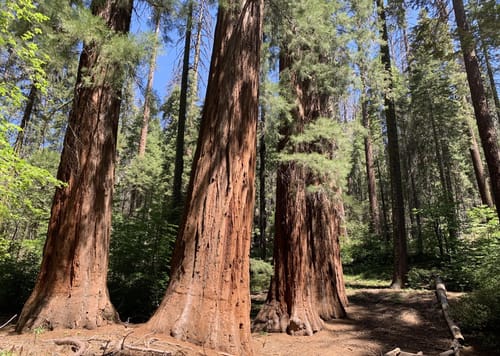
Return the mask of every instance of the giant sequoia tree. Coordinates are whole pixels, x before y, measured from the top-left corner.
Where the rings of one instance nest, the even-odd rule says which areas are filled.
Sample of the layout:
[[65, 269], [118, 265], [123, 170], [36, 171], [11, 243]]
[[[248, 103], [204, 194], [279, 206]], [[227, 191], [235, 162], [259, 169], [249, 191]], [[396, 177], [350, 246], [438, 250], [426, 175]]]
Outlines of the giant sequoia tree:
[[227, 352], [242, 355], [251, 353], [250, 333], [249, 256], [254, 199], [254, 182], [256, 155], [256, 134], [258, 110], [259, 61], [260, 48], [262, 0], [230, 0], [220, 5], [218, 16], [206, 98], [201, 129], [193, 165], [184, 215], [174, 251], [170, 284], [159, 308], [145, 327], [155, 332], [166, 333], [180, 339]]
[[[310, 335], [322, 328], [323, 320], [344, 317], [347, 300], [345, 293], [340, 255], [339, 237], [342, 233], [343, 205], [338, 181], [332, 179], [336, 174], [321, 166], [329, 160], [338, 160], [338, 138], [334, 135], [336, 124], [332, 118], [332, 98], [324, 81], [334, 80], [330, 59], [322, 53], [311, 54], [309, 45], [293, 43], [292, 36], [302, 36], [314, 27], [296, 25], [284, 36], [280, 56], [280, 73], [283, 92], [290, 95], [289, 101], [295, 103], [288, 120], [284, 119], [281, 128], [281, 141], [278, 148], [282, 156], [277, 175], [274, 260], [275, 271], [266, 302], [254, 322], [253, 329], [277, 332], [286, 332], [293, 335]], [[315, 12], [314, 16], [323, 23], [322, 36], [318, 36], [313, 40], [321, 42], [331, 33], [328, 25], [332, 25], [329, 15], [331, 8], [326, 4], [316, 6], [303, 3], [290, 11], [298, 10], [303, 7]], [[306, 58], [311, 61], [312, 67], [300, 67], [298, 63]], [[316, 41], [309, 44], [315, 47]]]
[[[16, 327], [17, 331], [40, 326], [48, 328], [62, 327], [75, 328], [94, 328], [105, 323], [118, 321], [118, 315], [109, 300], [106, 280], [111, 221], [111, 206], [113, 190], [117, 127], [120, 108], [120, 85], [122, 74], [119, 65], [103, 65], [101, 42], [97, 40], [85, 44], [81, 55], [73, 102], [57, 177], [67, 185], [57, 189], [53, 201], [49, 225], [40, 272], [34, 289], [23, 309]], [[91, 3], [92, 14], [101, 17], [110, 31], [125, 35], [129, 30], [132, 8], [132, 0], [120, 1], [110, 0], [104, 1], [96, 0]]]

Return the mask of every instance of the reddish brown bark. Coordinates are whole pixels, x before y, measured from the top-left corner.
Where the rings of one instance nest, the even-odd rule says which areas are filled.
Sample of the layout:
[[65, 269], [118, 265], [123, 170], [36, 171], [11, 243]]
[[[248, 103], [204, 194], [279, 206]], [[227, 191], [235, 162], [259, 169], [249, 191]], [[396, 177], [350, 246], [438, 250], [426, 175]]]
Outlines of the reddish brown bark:
[[171, 281], [161, 305], [145, 327], [155, 332], [170, 334], [176, 338], [237, 355], [246, 355], [252, 352], [250, 337], [249, 257], [254, 200], [254, 186], [256, 154], [256, 134], [258, 109], [259, 62], [262, 19], [261, 14], [263, 5], [261, 0], [233, 0], [225, 3], [219, 10], [213, 52], [201, 129], [191, 175], [186, 206], [173, 257]]
[[[310, 335], [322, 329], [324, 320], [344, 317], [347, 300], [345, 292], [340, 254], [339, 237], [343, 232], [341, 221], [343, 217], [343, 206], [338, 188], [328, 181], [328, 175], [321, 176], [302, 164], [292, 161], [280, 163], [277, 175], [274, 259], [275, 272], [266, 303], [260, 311], [253, 324], [253, 330], [265, 330], [271, 332], [286, 332], [293, 335]], [[281, 131], [285, 136], [280, 145], [280, 150], [285, 150], [285, 144], [290, 135], [301, 133], [306, 125], [317, 119], [322, 113], [328, 110], [328, 100], [310, 92], [311, 84], [307, 79], [299, 80], [294, 72], [289, 71], [290, 84], [296, 98], [297, 108], [291, 112], [294, 117], [293, 126], [284, 126]], [[291, 57], [285, 54], [280, 57], [280, 70], [291, 69]], [[286, 148], [296, 152], [312, 152], [311, 145], [301, 143], [300, 147]], [[322, 153], [326, 154], [333, 147], [324, 147]], [[339, 193], [332, 197], [332, 192]]]
[[333, 201], [329, 193], [319, 190], [313, 193], [307, 191], [307, 183], [314, 183], [308, 177], [307, 168], [293, 162], [280, 164], [277, 178], [274, 262], [275, 272], [266, 303], [260, 311], [253, 324], [254, 331], [263, 330], [270, 332], [286, 332], [293, 335], [311, 335], [323, 328], [323, 320], [344, 317], [347, 300], [345, 293], [340, 255], [339, 238], [342, 232], [340, 224], [342, 215], [341, 201]]
[[476, 138], [474, 132], [470, 126], [469, 130], [471, 145], [469, 149], [471, 155], [477, 184], [481, 199], [482, 204], [493, 207], [493, 203], [483, 167], [483, 164], [480, 153]]
[[453, 0], [453, 4], [463, 56], [475, 115], [479, 133], [485, 157], [490, 175], [493, 196], [499, 218], [500, 218], [500, 156], [497, 133], [494, 124], [493, 116], [490, 111], [488, 105], [487, 98], [481, 74], [479, 63], [475, 51], [475, 43], [468, 24], [462, 0]]
[[[118, 315], [109, 300], [106, 280], [111, 222], [111, 210], [117, 129], [120, 106], [120, 89], [107, 83], [105, 78], [117, 78], [115, 68], [107, 67], [94, 72], [99, 60], [99, 48], [93, 43], [85, 45], [81, 54], [75, 94], [57, 177], [68, 185], [57, 190], [54, 197], [41, 268], [34, 290], [24, 306], [16, 327], [17, 331], [41, 326], [51, 329], [56, 327], [77, 328], [93, 328], [111, 322], [118, 322]], [[104, 18], [110, 28], [123, 33], [128, 33], [133, 1], [95, 1], [91, 6], [93, 13]], [[84, 73], [92, 73], [93, 84], [89, 85], [83, 77]]]

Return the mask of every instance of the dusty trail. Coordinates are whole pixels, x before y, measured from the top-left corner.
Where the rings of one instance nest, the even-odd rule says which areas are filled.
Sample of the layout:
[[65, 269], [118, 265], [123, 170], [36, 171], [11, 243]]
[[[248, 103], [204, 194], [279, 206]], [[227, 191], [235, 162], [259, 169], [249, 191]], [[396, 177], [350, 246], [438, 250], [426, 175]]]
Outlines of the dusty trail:
[[[284, 334], [253, 334], [253, 347], [255, 355], [270, 356], [289, 356], [380, 355], [397, 347], [408, 352], [422, 351], [425, 355], [437, 355], [449, 348], [451, 340], [446, 324], [435, 298], [433, 291], [396, 291], [388, 289], [363, 289], [348, 289], [349, 302], [348, 319], [325, 322], [325, 329], [309, 337], [294, 337]], [[114, 325], [94, 330], [58, 330], [50, 332], [42, 332], [37, 335], [31, 334], [15, 335], [11, 326], [0, 330], [0, 351], [13, 351], [13, 355], [72, 355], [71, 345], [56, 345], [52, 340], [70, 337], [84, 341], [88, 347], [83, 355], [103, 355], [112, 348], [126, 336], [125, 344], [141, 348], [147, 345], [152, 348], [170, 351], [172, 355], [219, 355], [214, 352], [170, 338], [141, 334], [135, 330], [135, 326]], [[476, 351], [471, 347], [466, 347], [460, 355], [486, 355]], [[124, 355], [147, 355], [136, 351], [121, 354]], [[453, 299], [457, 296], [451, 293], [448, 298]]]
[[293, 337], [286, 335], [254, 335], [254, 349], [262, 355], [379, 355], [398, 347], [405, 351], [414, 353], [421, 351], [426, 355], [436, 355], [448, 349], [451, 341], [447, 326], [440, 312], [433, 291], [396, 291], [389, 289], [351, 289], [347, 291], [349, 296], [348, 319], [326, 322], [325, 329], [310, 337]]

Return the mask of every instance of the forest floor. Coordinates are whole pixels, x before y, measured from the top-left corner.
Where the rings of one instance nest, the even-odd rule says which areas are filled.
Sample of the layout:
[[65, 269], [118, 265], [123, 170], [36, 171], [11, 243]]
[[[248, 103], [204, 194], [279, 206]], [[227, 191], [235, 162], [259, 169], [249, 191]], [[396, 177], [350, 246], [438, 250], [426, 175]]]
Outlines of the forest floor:
[[[253, 334], [253, 348], [256, 355], [271, 356], [372, 355], [381, 355], [397, 347], [404, 351], [414, 353], [421, 351], [426, 355], [436, 355], [449, 349], [451, 342], [451, 337], [433, 292], [429, 290], [412, 290], [396, 291], [378, 286], [358, 284], [354, 281], [349, 281], [348, 286], [349, 307], [347, 308], [348, 318], [326, 322], [324, 329], [310, 337], [299, 336], [295, 337], [284, 334], [257, 333]], [[205, 355], [209, 356], [221, 354], [170, 338], [147, 334], [141, 334], [135, 325], [114, 325], [92, 330], [70, 330], [42, 331], [18, 335], [13, 332], [13, 325], [0, 330], [0, 356], [20, 355], [77, 355], [71, 349], [71, 345], [56, 345], [55, 340], [65, 339], [71, 343], [82, 341], [86, 349], [83, 355], [157, 355], [161, 353], [148, 353], [140, 351], [147, 348], [167, 351], [164, 355]], [[472, 346], [467, 346], [461, 351], [461, 355], [491, 355], [491, 352], [480, 352]], [[261, 303], [265, 295], [252, 296], [256, 304]], [[449, 293], [448, 297], [452, 301], [459, 296], [455, 293]], [[117, 352], [120, 348], [125, 351]], [[73, 350], [78, 348], [73, 345]]]

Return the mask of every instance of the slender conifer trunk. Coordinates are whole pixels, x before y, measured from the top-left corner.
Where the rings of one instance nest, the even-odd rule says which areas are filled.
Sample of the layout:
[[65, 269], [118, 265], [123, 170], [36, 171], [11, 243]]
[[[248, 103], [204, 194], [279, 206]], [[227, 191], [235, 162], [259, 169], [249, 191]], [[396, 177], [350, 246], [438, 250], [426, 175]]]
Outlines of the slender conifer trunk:
[[463, 56], [474, 110], [482, 145], [490, 176], [493, 196], [499, 218], [500, 218], [500, 157], [497, 132], [495, 128], [493, 118], [488, 106], [487, 98], [482, 79], [478, 59], [475, 52], [475, 43], [465, 14], [464, 5], [462, 0], [453, 0], [453, 4]]
[[146, 147], [151, 111], [151, 106], [152, 94], [154, 79], [154, 75], [156, 67], [157, 54], [159, 45], [160, 23], [161, 16], [158, 9], [154, 9], [154, 18], [155, 32], [154, 43], [150, 59], [148, 75], [144, 100], [143, 117], [141, 130], [140, 135], [138, 151], [138, 156], [143, 157], [146, 151]]
[[371, 136], [371, 127], [370, 118], [368, 110], [368, 104], [366, 96], [368, 93], [366, 92], [364, 75], [362, 72], [363, 91], [365, 96], [362, 100], [362, 120], [364, 128], [367, 130], [364, 138], [365, 158], [365, 162], [368, 186], [368, 192], [370, 208], [370, 227], [375, 234], [380, 237], [382, 236], [379, 209], [377, 195], [376, 180], [373, 154], [373, 150]]
[[[387, 91], [385, 94], [385, 113], [387, 129], [388, 146], [392, 193], [393, 240], [394, 246], [394, 266], [391, 287], [396, 289], [403, 288], [405, 284], [408, 270], [406, 232], [405, 222], [404, 203], [402, 184], [397, 126], [395, 104], [393, 99]], [[380, 47], [382, 61], [389, 79], [389, 92], [393, 92], [391, 61], [388, 42], [388, 32], [383, 0], [376, 0], [377, 6], [382, 27], [382, 39], [384, 42]]]
[[193, 1], [189, 1], [188, 8], [188, 12], [186, 20], [185, 45], [184, 46], [183, 63], [181, 80], [180, 97], [176, 144], [176, 149], [174, 171], [173, 189], [172, 200], [177, 206], [176, 207], [179, 212], [181, 211], [183, 199], [182, 192], [182, 179], [184, 168], [184, 156], [185, 136], [186, 118], [188, 94], [189, 65], [191, 46], [192, 20], [193, 12]]
[[481, 157], [478, 145], [473, 129], [469, 124], [470, 146], [469, 150], [471, 155], [471, 159], [473, 164], [476, 180], [481, 199], [482, 204], [493, 207], [493, 201], [491, 196], [490, 191], [486, 177], [483, 167], [483, 163]]
[[261, 106], [261, 129], [259, 141], [259, 214], [259, 239], [258, 246], [261, 258], [265, 260], [267, 253], [267, 241], [266, 237], [267, 223], [266, 198], [266, 160], [267, 156], [266, 151], [265, 128], [265, 116], [266, 118], [265, 108]]
[[32, 113], [34, 109], [38, 91], [35, 84], [32, 84], [27, 99], [26, 104], [21, 123], [20, 124], [20, 129], [21, 129], [18, 133], [16, 140], [14, 144], [14, 148], [15, 152], [19, 155], [21, 154], [24, 143], [26, 131], [31, 120]]

